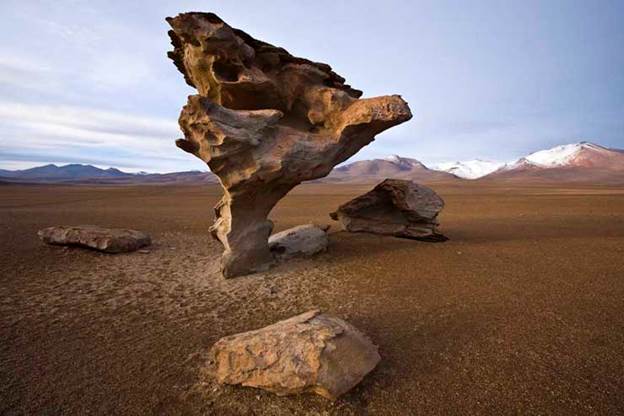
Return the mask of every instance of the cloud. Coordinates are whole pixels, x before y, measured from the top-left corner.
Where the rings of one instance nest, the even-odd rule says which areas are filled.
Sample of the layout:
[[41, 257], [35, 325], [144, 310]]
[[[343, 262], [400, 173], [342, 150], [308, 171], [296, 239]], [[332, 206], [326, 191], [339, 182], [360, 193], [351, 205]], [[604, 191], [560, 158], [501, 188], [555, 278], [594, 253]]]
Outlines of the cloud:
[[138, 135], [150, 135], [173, 136], [180, 134], [175, 120], [166, 119], [149, 116], [141, 116], [97, 109], [69, 106], [51, 106], [10, 102], [0, 102], [0, 118], [29, 124], [54, 125], [86, 129], [91, 131], [108, 132], [121, 131]]
[[22, 90], [35, 88], [41, 90], [56, 90], [60, 89], [61, 83], [50, 75], [54, 72], [51, 66], [42, 60], [36, 60], [10, 51], [0, 50], [0, 87], [18, 89]]
[[0, 164], [19, 161], [44, 162], [74, 163], [78, 162], [89, 163], [93, 160], [99, 164], [130, 167], [147, 170], [183, 170], [205, 166], [199, 162], [191, 163], [192, 158], [175, 148], [174, 139], [181, 135], [176, 122], [168, 119], [72, 106], [46, 106], [21, 103], [0, 103], [0, 131], [4, 132], [0, 145]]

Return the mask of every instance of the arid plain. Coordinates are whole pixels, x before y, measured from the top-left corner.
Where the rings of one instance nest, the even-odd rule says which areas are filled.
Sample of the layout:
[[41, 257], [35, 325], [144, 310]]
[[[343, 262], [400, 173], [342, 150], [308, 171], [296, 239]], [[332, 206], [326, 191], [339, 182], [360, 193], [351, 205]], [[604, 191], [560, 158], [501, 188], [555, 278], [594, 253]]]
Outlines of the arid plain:
[[[446, 202], [439, 229], [451, 239], [443, 244], [341, 232], [327, 215], [339, 205], [369, 189], [373, 185], [306, 184], [297, 188], [277, 205], [271, 216], [278, 230], [309, 222], [332, 223], [329, 251], [311, 259], [292, 260], [265, 273], [225, 280], [217, 272], [221, 246], [208, 235], [213, 206], [222, 192], [218, 186], [0, 186], [0, 415], [43, 414], [300, 415], [505, 414], [622, 414], [624, 403], [624, 187], [477, 182], [429, 184]], [[264, 326], [316, 307], [346, 319], [370, 336], [380, 348], [382, 362], [358, 387], [333, 403], [316, 396], [278, 397], [256, 389], [216, 386], [203, 370], [206, 351], [222, 336]], [[36, 236], [37, 229], [59, 224], [92, 224], [139, 229], [151, 233], [154, 243], [149, 252], [115, 255], [43, 245]]]

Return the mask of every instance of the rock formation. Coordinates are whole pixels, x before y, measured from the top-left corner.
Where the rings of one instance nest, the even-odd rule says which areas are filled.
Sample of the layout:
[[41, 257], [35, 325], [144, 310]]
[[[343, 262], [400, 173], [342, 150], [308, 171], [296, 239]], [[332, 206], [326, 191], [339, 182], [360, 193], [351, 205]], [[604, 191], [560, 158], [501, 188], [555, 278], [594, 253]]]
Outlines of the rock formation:
[[332, 400], [346, 392], [359, 383], [367, 373], [374, 369], [380, 359], [377, 347], [362, 333], [348, 323], [338, 318], [322, 314], [317, 310], [313, 310], [258, 330], [233, 335], [223, 338], [214, 345], [210, 352], [211, 360], [210, 365], [218, 383], [235, 384], [260, 388], [282, 395], [312, 392]]
[[277, 259], [284, 260], [293, 257], [297, 257], [301, 256], [305, 257], [313, 255], [327, 250], [329, 241], [327, 233], [329, 226], [322, 227], [314, 224], [305, 224], [288, 229], [270, 236], [268, 242], [270, 251], [274, 254]]
[[444, 202], [434, 191], [427, 187], [407, 180], [393, 179], [386, 179], [370, 191], [340, 206], [337, 211], [330, 214], [331, 218], [339, 221], [344, 229], [351, 232], [365, 232], [428, 241], [446, 241], [446, 237], [437, 232], [437, 216], [444, 206]]
[[45, 228], [39, 231], [38, 235], [45, 243], [57, 245], [61, 245], [80, 246], [108, 253], [118, 253], [134, 251], [151, 244], [151, 239], [149, 235], [139, 231], [128, 229], [114, 229], [104, 228], [92, 225], [83, 225], [79, 226], [58, 226]]
[[224, 196], [215, 208], [216, 220], [210, 231], [223, 245], [222, 270], [226, 278], [267, 269], [273, 260], [267, 243], [273, 224], [266, 218], [274, 205], [300, 182], [326, 176], [334, 166], [344, 161], [373, 140], [376, 134], [411, 118], [408, 104], [397, 95], [360, 99], [362, 92], [351, 87], [327, 65], [292, 56], [285, 50], [255, 39], [244, 32], [229, 26], [213, 13], [186, 13], [166, 19], [173, 29], [169, 32], [174, 49], [168, 54], [189, 85], [197, 89], [198, 95], [190, 95], [178, 121], [185, 138], [177, 140], [177, 146], [203, 160], [219, 178], [224, 190]]

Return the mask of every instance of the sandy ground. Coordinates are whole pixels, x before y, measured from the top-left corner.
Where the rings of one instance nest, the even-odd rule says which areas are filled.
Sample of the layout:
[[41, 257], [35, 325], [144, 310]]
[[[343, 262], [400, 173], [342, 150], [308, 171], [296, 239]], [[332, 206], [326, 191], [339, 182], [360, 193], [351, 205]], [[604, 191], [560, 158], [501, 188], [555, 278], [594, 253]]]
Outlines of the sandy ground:
[[[370, 235], [339, 232], [334, 224], [329, 251], [313, 259], [291, 261], [263, 274], [224, 281], [217, 272], [220, 246], [206, 235], [220, 190], [216, 187], [80, 187], [0, 186], [0, 414], [135, 415], [298, 415], [527, 414], [624, 414], [624, 188], [574, 188], [438, 184], [433, 187], [447, 200], [441, 228], [451, 241], [435, 244]], [[255, 389], [217, 386], [201, 371], [207, 349], [220, 337], [270, 324], [316, 306], [346, 319], [368, 334], [380, 347], [383, 362], [358, 387], [334, 403], [315, 396], [281, 398]], [[155, 243], [149, 254], [106, 255], [84, 250], [45, 246], [36, 237], [37, 230], [48, 225], [85, 223], [136, 228], [151, 233]], [[370, 186], [312, 185], [301, 186], [272, 212], [277, 230], [312, 221], [332, 223], [326, 214]]]

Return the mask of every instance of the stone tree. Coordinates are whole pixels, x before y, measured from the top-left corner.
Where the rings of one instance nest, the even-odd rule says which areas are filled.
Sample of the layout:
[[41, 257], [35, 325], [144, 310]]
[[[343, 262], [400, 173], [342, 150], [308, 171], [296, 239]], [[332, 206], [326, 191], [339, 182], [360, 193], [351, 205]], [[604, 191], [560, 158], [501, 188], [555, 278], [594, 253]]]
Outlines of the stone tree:
[[166, 19], [172, 28], [169, 32], [174, 50], [167, 53], [189, 85], [197, 89], [198, 94], [189, 96], [178, 121], [185, 138], [176, 141], [177, 147], [202, 159], [219, 178], [225, 194], [215, 208], [216, 218], [210, 233], [223, 244], [222, 270], [225, 277], [233, 277], [267, 269], [274, 260], [267, 243], [274, 224], [266, 218], [274, 205], [299, 183], [328, 175], [334, 166], [346, 160], [372, 141], [376, 134], [410, 119], [411, 114], [407, 103], [398, 95], [360, 99], [362, 92], [351, 87], [326, 64], [314, 62], [293, 56], [283, 49], [255, 39], [241, 30], [230, 27], [215, 14], [191, 12]]

